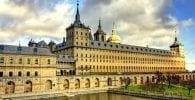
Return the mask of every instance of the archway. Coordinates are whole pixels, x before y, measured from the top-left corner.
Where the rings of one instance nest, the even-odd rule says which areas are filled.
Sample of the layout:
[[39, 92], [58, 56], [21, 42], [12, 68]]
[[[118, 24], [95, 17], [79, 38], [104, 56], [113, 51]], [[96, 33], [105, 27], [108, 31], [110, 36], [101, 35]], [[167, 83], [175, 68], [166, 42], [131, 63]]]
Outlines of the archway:
[[128, 76], [126, 80], [126, 85], [130, 85], [131, 84], [131, 80]]
[[150, 82], [150, 80], [148, 76], [147, 75], [146, 83], [149, 84]]
[[140, 84], [143, 84], [143, 77], [141, 77]]
[[52, 89], [52, 81], [51, 80], [47, 80], [45, 84], [45, 90], [48, 90]]
[[6, 84], [5, 93], [6, 94], [10, 94], [15, 92], [15, 83], [11, 81], [10, 81]]
[[24, 87], [24, 92], [32, 92], [32, 82], [28, 80], [28, 81], [25, 82]]
[[119, 78], [120, 82], [120, 85], [123, 85], [123, 78], [121, 77]]
[[137, 77], [134, 77], [134, 84], [137, 84]]
[[85, 81], [85, 88], [90, 88], [90, 80], [87, 78]]
[[64, 80], [64, 86], [63, 84], [64, 90], [69, 89], [69, 80], [67, 79]]
[[154, 84], [155, 80], [155, 77], [153, 75], [152, 77], [152, 81]]
[[75, 81], [75, 89], [79, 89], [80, 87], [80, 81], [81, 80], [77, 79]]
[[110, 78], [108, 78], [107, 83], [108, 86], [112, 86], [112, 79]]
[[97, 77], [95, 80], [95, 87], [99, 87], [100, 86], [99, 79]]

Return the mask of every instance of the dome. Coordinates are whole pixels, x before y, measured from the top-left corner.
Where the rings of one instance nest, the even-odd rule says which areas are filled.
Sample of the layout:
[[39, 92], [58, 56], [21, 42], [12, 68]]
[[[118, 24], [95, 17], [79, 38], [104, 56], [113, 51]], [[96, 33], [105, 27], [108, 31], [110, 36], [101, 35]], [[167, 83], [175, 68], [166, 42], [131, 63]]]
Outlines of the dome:
[[115, 43], [120, 43], [121, 41], [120, 37], [117, 33], [115, 27], [113, 27], [111, 36], [108, 38], [108, 42]]

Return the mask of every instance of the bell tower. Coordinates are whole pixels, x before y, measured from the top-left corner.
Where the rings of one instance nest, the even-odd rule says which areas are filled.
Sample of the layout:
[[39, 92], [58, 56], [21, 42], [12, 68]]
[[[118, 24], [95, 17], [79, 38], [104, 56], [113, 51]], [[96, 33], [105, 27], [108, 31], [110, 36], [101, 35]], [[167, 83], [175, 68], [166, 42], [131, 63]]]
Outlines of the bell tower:
[[89, 40], [91, 40], [91, 37], [90, 28], [85, 26], [81, 21], [80, 18], [79, 8], [79, 4], [77, 0], [77, 8], [76, 12], [75, 19], [74, 23], [72, 24], [67, 28], [66, 29], [66, 47], [79, 46], [86, 47], [84, 46], [89, 46]]
[[176, 35], [177, 32], [175, 30], [175, 38], [174, 43], [170, 46], [170, 50], [174, 52], [179, 56], [181, 57], [185, 57], [184, 52], [184, 48], [183, 44], [180, 43]]
[[97, 41], [106, 41], [106, 34], [103, 30], [101, 24], [101, 20], [99, 18], [99, 23], [98, 28], [96, 32], [95, 34], [94, 32], [94, 40]]

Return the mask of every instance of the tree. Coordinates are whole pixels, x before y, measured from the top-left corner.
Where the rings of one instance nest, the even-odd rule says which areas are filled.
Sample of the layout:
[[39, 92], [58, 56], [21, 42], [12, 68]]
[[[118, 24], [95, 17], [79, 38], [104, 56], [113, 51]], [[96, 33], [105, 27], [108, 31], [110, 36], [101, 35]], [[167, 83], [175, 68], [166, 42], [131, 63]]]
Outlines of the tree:
[[161, 84], [160, 91], [164, 90], [163, 82], [164, 82], [166, 78], [165, 77], [162, 72], [157, 71], [155, 74], [156, 78], [156, 84]]
[[195, 89], [195, 80], [187, 80], [189, 81], [184, 81], [183, 80], [182, 85], [187, 88], [189, 92], [188, 93], [189, 96], [191, 94], [191, 90], [194, 89]]
[[168, 88], [170, 88], [172, 79], [172, 76], [169, 72], [166, 77], [166, 81], [168, 82]]
[[180, 76], [173, 73], [168, 73], [166, 76], [166, 82], [168, 82], [168, 88], [170, 88], [171, 84], [178, 84], [180, 81], [181, 77]]
[[156, 84], [164, 82], [164, 77], [162, 72], [157, 71], [155, 74], [156, 78]]

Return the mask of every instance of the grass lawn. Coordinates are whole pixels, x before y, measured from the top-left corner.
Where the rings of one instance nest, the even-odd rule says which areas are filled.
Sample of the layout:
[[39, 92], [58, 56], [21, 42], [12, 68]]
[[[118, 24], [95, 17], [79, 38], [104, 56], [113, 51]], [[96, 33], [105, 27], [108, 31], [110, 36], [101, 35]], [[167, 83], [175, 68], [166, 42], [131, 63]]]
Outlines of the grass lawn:
[[184, 88], [184, 87], [172, 85], [172, 86], [168, 88], [168, 85], [164, 84], [163, 87], [165, 88], [162, 88], [162, 85], [158, 85], [154, 84], [153, 85], [147, 86], [127, 86], [129, 87], [122, 89], [124, 90], [137, 91], [137, 92], [141, 91], [143, 92], [148, 91], [152, 93], [158, 93], [165, 94], [163, 93], [168, 94], [179, 95], [186, 96], [195, 96], [195, 90], [191, 90], [191, 94], [189, 95], [188, 94], [189, 90], [188, 92], [188, 89]]

